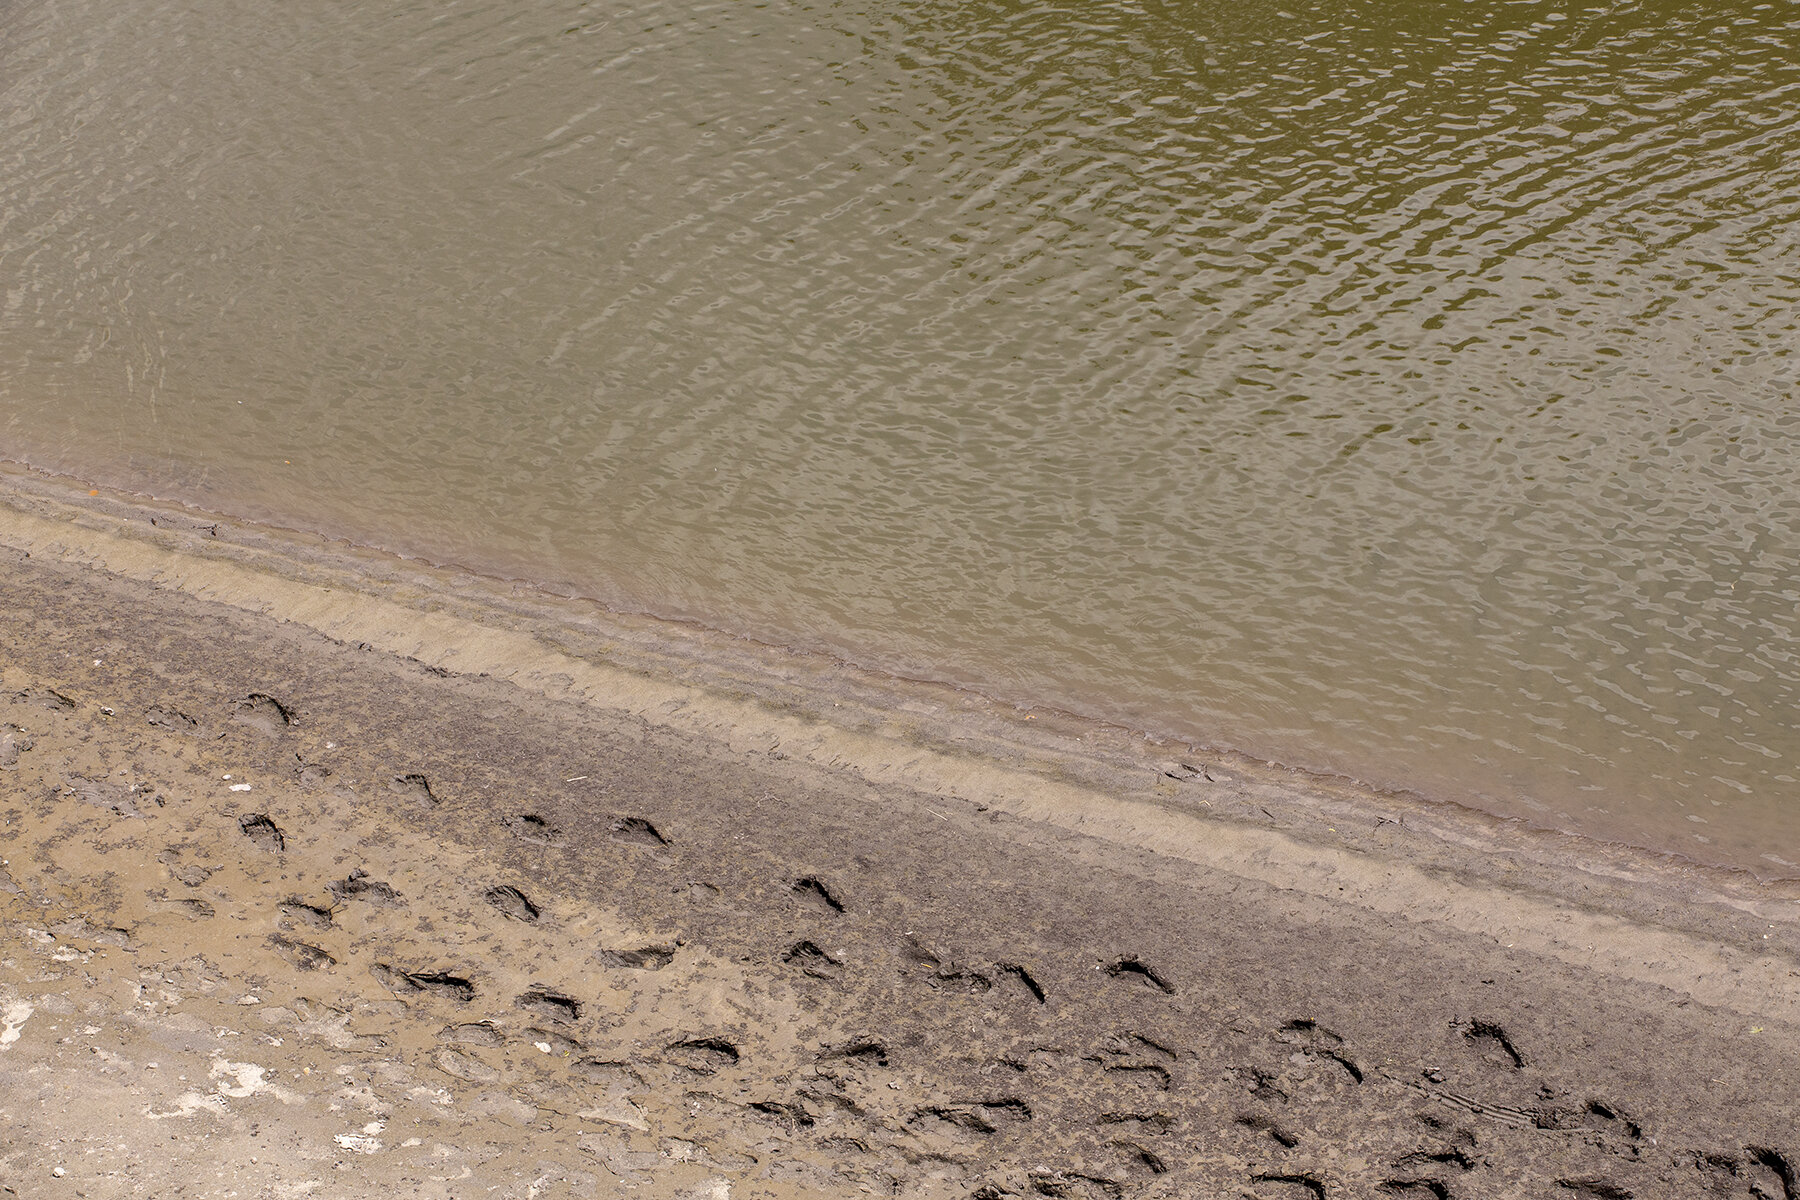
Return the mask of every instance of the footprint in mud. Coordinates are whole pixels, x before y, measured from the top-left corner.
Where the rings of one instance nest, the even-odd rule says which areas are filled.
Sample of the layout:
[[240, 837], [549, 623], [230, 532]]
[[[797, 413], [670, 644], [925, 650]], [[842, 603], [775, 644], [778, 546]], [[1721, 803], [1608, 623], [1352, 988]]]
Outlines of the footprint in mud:
[[1557, 1186], [1580, 1200], [1633, 1200], [1634, 1192], [1611, 1181], [1596, 1177], [1588, 1178], [1566, 1178], [1557, 1180]]
[[405, 899], [388, 883], [371, 879], [365, 870], [358, 868], [352, 870], [345, 879], [327, 884], [328, 889], [340, 904], [353, 900], [363, 900], [379, 908], [406, 907]]
[[1135, 1174], [1161, 1175], [1168, 1172], [1169, 1164], [1163, 1157], [1151, 1149], [1139, 1143], [1126, 1140], [1113, 1142], [1112, 1147], [1122, 1154], [1127, 1170]]
[[850, 1041], [837, 1046], [828, 1046], [820, 1050], [815, 1061], [822, 1066], [831, 1065], [842, 1065], [858, 1069], [885, 1067], [889, 1066], [889, 1054], [886, 1046], [880, 1042], [865, 1038]]
[[1467, 1040], [1483, 1053], [1483, 1058], [1491, 1064], [1516, 1070], [1522, 1069], [1526, 1061], [1505, 1029], [1496, 1023], [1480, 1020], [1472, 1020], [1463, 1034]]
[[815, 1125], [818, 1119], [800, 1103], [770, 1100], [753, 1102], [745, 1106], [746, 1110], [754, 1115], [773, 1122], [786, 1132], [792, 1134]]
[[1324, 1200], [1327, 1194], [1324, 1181], [1315, 1175], [1304, 1173], [1260, 1173], [1252, 1176], [1252, 1182], [1257, 1188], [1252, 1195], [1258, 1198], [1265, 1197], [1276, 1200]]
[[794, 881], [791, 887], [792, 893], [808, 906], [841, 914], [845, 912], [845, 906], [823, 881], [815, 877], [803, 877]]
[[539, 919], [540, 910], [520, 889], [502, 885], [489, 888], [483, 894], [483, 898], [493, 907], [507, 917], [527, 923], [534, 923]]
[[611, 833], [615, 840], [658, 848], [669, 845], [669, 840], [650, 821], [639, 817], [620, 817], [612, 824]]
[[238, 822], [241, 832], [260, 850], [271, 853], [279, 853], [285, 850], [285, 838], [282, 832], [267, 814], [252, 813], [239, 816]]
[[925, 1106], [916, 1109], [907, 1124], [917, 1127], [947, 1127], [952, 1130], [985, 1135], [995, 1134], [1005, 1127], [1024, 1123], [1033, 1120], [1032, 1111], [1024, 1101], [1012, 1096], [988, 1101], [957, 1102]]
[[385, 963], [375, 963], [370, 970], [371, 975], [390, 991], [399, 994], [426, 993], [462, 1003], [472, 1001], [476, 989], [467, 978], [445, 972], [410, 972], [395, 968]]
[[311, 971], [336, 965], [335, 958], [319, 947], [277, 934], [269, 936], [269, 944], [276, 954], [300, 970]]
[[[1124, 1186], [1110, 1178], [1077, 1172], [1035, 1170], [1026, 1176], [1035, 1195], [1065, 1200], [1117, 1200], [1124, 1195]], [[1005, 1196], [1011, 1194], [995, 1190], [987, 1193], [996, 1196]], [[984, 1195], [978, 1191], [977, 1197]]]
[[505, 1037], [492, 1021], [480, 1021], [448, 1025], [439, 1031], [438, 1039], [449, 1044], [496, 1048], [504, 1046]]
[[824, 950], [809, 939], [792, 944], [781, 956], [781, 961], [797, 968], [806, 976], [837, 983], [842, 977], [844, 965], [842, 961]]
[[714, 1037], [700, 1037], [678, 1041], [667, 1046], [664, 1052], [664, 1060], [700, 1074], [710, 1074], [738, 1063], [741, 1056], [738, 1047], [725, 1039]]
[[172, 708], [154, 707], [146, 711], [145, 718], [148, 725], [174, 732], [189, 734], [196, 734], [199, 730], [199, 722], [181, 711]]
[[619, 950], [601, 949], [596, 955], [605, 967], [652, 971], [658, 971], [669, 965], [676, 953], [677, 945], [649, 945], [633, 949]]
[[923, 980], [928, 986], [949, 994], [981, 995], [993, 990], [993, 981], [986, 975], [976, 970], [947, 962]]
[[564, 1057], [579, 1053], [585, 1050], [584, 1044], [563, 1033], [535, 1026], [523, 1030], [523, 1039], [542, 1053]]
[[1176, 988], [1163, 975], [1133, 954], [1119, 958], [1105, 967], [1106, 974], [1115, 979], [1136, 979], [1150, 987], [1165, 994], [1175, 994]]
[[233, 720], [271, 737], [278, 735], [296, 723], [289, 709], [279, 701], [264, 693], [253, 693], [233, 703]]
[[178, 913], [191, 919], [203, 919], [213, 917], [216, 911], [213, 905], [205, 900], [188, 897], [170, 897], [163, 893], [148, 893], [149, 897], [161, 908]]
[[532, 987], [515, 999], [515, 1007], [555, 1023], [570, 1024], [580, 1019], [583, 1009], [580, 1001], [563, 993], [545, 987]]
[[1768, 1147], [1747, 1147], [1742, 1154], [1712, 1152], [1696, 1156], [1696, 1165], [1709, 1192], [1723, 1200], [1800, 1200], [1800, 1170], [1785, 1154]]
[[321, 764], [309, 762], [296, 755], [296, 764], [293, 770], [293, 778], [304, 790], [313, 790], [325, 785], [333, 773], [329, 768]]
[[1298, 1145], [1300, 1138], [1286, 1129], [1265, 1114], [1255, 1113], [1245, 1113], [1238, 1116], [1235, 1121], [1236, 1125], [1254, 1131], [1266, 1134], [1284, 1149], [1292, 1149]]
[[188, 844], [181, 844], [168, 847], [157, 854], [157, 861], [164, 865], [174, 880], [190, 888], [202, 885], [218, 868], [199, 863], [183, 861], [184, 853], [192, 850]]
[[391, 790], [403, 798], [412, 802], [432, 806], [440, 802], [425, 774], [409, 773], [395, 776], [390, 785]]
[[309, 904], [297, 898], [290, 898], [278, 904], [277, 909], [279, 922], [285, 928], [291, 928], [297, 925], [303, 925], [310, 928], [323, 929], [331, 928], [333, 924], [332, 910], [326, 908]]
[[1388, 1179], [1380, 1185], [1380, 1192], [1407, 1200], [1455, 1200], [1454, 1195], [1447, 1184], [1441, 1180], [1429, 1178]]
[[530, 813], [519, 813], [504, 818], [502, 824], [514, 837], [529, 843], [556, 848], [564, 844], [564, 837], [561, 830], [542, 816]]
[[1343, 1049], [1343, 1039], [1336, 1033], [1319, 1025], [1311, 1018], [1296, 1018], [1287, 1022], [1274, 1036], [1275, 1042], [1297, 1048], [1300, 1054], [1310, 1059], [1324, 1060], [1336, 1064], [1354, 1083], [1361, 1084], [1365, 1079], [1361, 1068]]
[[996, 967], [1002, 979], [1009, 979], [1014, 981], [1021, 987], [1039, 1004], [1047, 1003], [1047, 993], [1034, 976], [1022, 965], [1011, 963], [997, 963]]

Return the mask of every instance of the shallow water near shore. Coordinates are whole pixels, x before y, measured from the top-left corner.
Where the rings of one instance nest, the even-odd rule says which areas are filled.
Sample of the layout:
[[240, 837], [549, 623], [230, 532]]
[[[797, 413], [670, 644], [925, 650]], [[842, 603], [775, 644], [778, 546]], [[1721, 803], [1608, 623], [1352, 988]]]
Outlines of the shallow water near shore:
[[1794, 793], [1800, 774], [1800, 420], [1791, 355], [1800, 297], [1800, 16], [1789, 6], [1726, 14], [1660, 4], [1233, 8], [1181, 4], [671, 5], [317, 4], [259, 12], [194, 0], [158, 10], [22, 0], [0, 11], [0, 455], [110, 485], [432, 558], [990, 694], [1770, 873], [1800, 862]]

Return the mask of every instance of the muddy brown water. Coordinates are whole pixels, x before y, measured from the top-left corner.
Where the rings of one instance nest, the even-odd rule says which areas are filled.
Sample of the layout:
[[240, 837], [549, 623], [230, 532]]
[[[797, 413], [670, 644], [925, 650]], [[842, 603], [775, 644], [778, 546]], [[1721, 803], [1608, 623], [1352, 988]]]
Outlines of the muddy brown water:
[[429, 557], [907, 674], [1709, 859], [1785, 874], [1794, 864], [1800, 670], [1800, 420], [1792, 355], [1800, 297], [1800, 8], [1665, 4], [675, 3], [106, 4], [15, 0], [0, 7], [0, 455], [92, 481]]

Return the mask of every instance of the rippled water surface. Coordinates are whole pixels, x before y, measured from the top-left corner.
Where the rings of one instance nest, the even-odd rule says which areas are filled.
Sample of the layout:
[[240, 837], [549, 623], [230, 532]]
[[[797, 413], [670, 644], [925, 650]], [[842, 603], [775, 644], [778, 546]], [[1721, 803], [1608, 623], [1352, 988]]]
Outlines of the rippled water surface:
[[568, 587], [601, 599], [1274, 758], [1771, 871], [1800, 860], [1800, 419], [1794, 355], [1800, 296], [1800, 5], [1537, 2], [1309, 4], [1134, 2], [597, 3], [11, 0], [0, 4], [0, 453], [82, 477]]

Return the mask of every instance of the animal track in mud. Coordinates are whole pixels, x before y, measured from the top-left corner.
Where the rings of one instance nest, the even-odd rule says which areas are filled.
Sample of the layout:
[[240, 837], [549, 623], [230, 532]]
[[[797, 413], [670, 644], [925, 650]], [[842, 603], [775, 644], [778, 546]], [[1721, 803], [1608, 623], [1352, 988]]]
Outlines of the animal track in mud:
[[949, 992], [957, 992], [975, 995], [986, 993], [992, 989], [993, 983], [989, 977], [975, 970], [945, 963], [924, 980], [928, 986]]
[[355, 899], [364, 900], [378, 907], [402, 907], [406, 905], [404, 898], [388, 883], [371, 879], [365, 870], [358, 868], [352, 870], [345, 879], [327, 884], [328, 889], [340, 903]]
[[466, 978], [445, 972], [408, 972], [383, 963], [375, 963], [369, 972], [388, 990], [398, 993], [427, 993], [463, 1003], [469, 1002], [475, 995], [474, 985]]
[[1116, 1148], [1124, 1152], [1127, 1162], [1136, 1167], [1140, 1167], [1153, 1175], [1165, 1174], [1169, 1169], [1167, 1162], [1160, 1155], [1138, 1143], [1127, 1141], [1119, 1141], [1111, 1144]]
[[615, 839], [622, 841], [655, 847], [668, 846], [669, 840], [649, 820], [638, 817], [622, 817], [614, 821], [611, 832]]
[[1105, 967], [1106, 973], [1113, 978], [1133, 976], [1141, 979], [1150, 986], [1166, 994], [1174, 994], [1176, 989], [1165, 977], [1134, 955], [1122, 957]]
[[1288, 1131], [1266, 1116], [1259, 1114], [1241, 1114], [1236, 1119], [1237, 1125], [1266, 1134], [1284, 1148], [1291, 1149], [1297, 1146], [1300, 1140], [1298, 1136]]
[[1028, 1174], [1028, 1180], [1035, 1193], [1058, 1200], [1087, 1200], [1099, 1197], [1116, 1200], [1123, 1195], [1123, 1186], [1111, 1179], [1082, 1173], [1035, 1171]]
[[278, 904], [277, 909], [281, 923], [287, 928], [296, 923], [317, 929], [330, 928], [333, 923], [332, 913], [330, 909], [308, 904], [297, 898], [291, 898]]
[[[1465, 1038], [1473, 1043], [1487, 1042], [1500, 1051], [1509, 1059], [1514, 1069], [1521, 1069], [1525, 1064], [1525, 1059], [1505, 1030], [1497, 1024], [1480, 1020], [1473, 1020], [1465, 1032]], [[1485, 1055], [1493, 1062], [1493, 1055]]]
[[1455, 1200], [1447, 1184], [1435, 1179], [1419, 1178], [1421, 1179], [1396, 1179], [1384, 1181], [1380, 1186], [1380, 1191], [1409, 1200], [1421, 1200], [1425, 1197], [1431, 1197], [1435, 1200]]
[[520, 813], [504, 818], [502, 824], [512, 835], [525, 842], [557, 848], [565, 843], [561, 830], [539, 815], [530, 813]]
[[213, 917], [216, 911], [213, 905], [204, 900], [186, 897], [170, 897], [165, 894], [152, 893], [151, 897], [159, 906], [178, 912], [191, 919], [203, 919]]
[[174, 732], [192, 734], [198, 732], [199, 722], [182, 712], [171, 708], [153, 707], [145, 713], [146, 724]]
[[502, 885], [489, 888], [483, 894], [483, 898], [496, 909], [507, 917], [527, 923], [537, 922], [541, 911], [522, 891], [510, 886]]
[[998, 970], [1003, 976], [1012, 978], [1026, 988], [1039, 1004], [1046, 1003], [1047, 997], [1043, 988], [1024, 966], [1005, 962], [996, 964]]
[[285, 849], [285, 836], [268, 815], [257, 813], [241, 815], [238, 820], [240, 831], [256, 846], [265, 852], [278, 853]]
[[796, 1132], [800, 1129], [812, 1127], [816, 1122], [814, 1117], [802, 1106], [796, 1103], [777, 1101], [759, 1101], [748, 1104], [746, 1109], [773, 1120], [790, 1133]]
[[1274, 1076], [1258, 1068], [1234, 1068], [1232, 1072], [1241, 1078], [1247, 1078], [1249, 1082], [1249, 1093], [1252, 1098], [1267, 1103], [1286, 1103], [1289, 1098], [1287, 1093], [1274, 1083]]
[[560, 1055], [569, 1055], [582, 1052], [586, 1047], [580, 1042], [560, 1032], [534, 1026], [526, 1028], [523, 1032], [525, 1040], [541, 1050], [547, 1046], [548, 1052]]
[[803, 877], [793, 882], [791, 891], [803, 900], [815, 906], [826, 908], [840, 914], [845, 912], [845, 906], [829, 889], [826, 884], [816, 877]]
[[335, 958], [319, 947], [275, 933], [268, 939], [270, 946], [281, 957], [299, 969], [309, 971], [336, 965]]
[[446, 1043], [494, 1048], [504, 1045], [505, 1037], [491, 1021], [482, 1021], [448, 1025], [439, 1031], [438, 1038]]
[[1343, 1038], [1334, 1032], [1319, 1025], [1311, 1018], [1296, 1018], [1287, 1022], [1275, 1035], [1275, 1040], [1281, 1044], [1296, 1046], [1308, 1057], [1328, 1060], [1340, 1067], [1358, 1084], [1364, 1083], [1364, 1073], [1358, 1064], [1342, 1050]]
[[1103, 1065], [1103, 1070], [1124, 1080], [1163, 1091], [1169, 1090], [1171, 1086], [1171, 1076], [1169, 1071], [1159, 1065], [1138, 1063], [1108, 1063]]
[[290, 710], [278, 700], [264, 693], [253, 693], [233, 703], [233, 720], [270, 736], [277, 736], [295, 723]]
[[392, 791], [413, 802], [429, 805], [441, 803], [425, 774], [410, 773], [395, 776], [390, 785]]
[[909, 1125], [935, 1121], [966, 1131], [985, 1135], [996, 1133], [1004, 1126], [1024, 1123], [1033, 1119], [1032, 1111], [1024, 1101], [1011, 1096], [992, 1100], [961, 1102], [922, 1106], [913, 1112]]
[[608, 967], [649, 971], [658, 971], [669, 965], [678, 949], [675, 945], [659, 944], [624, 950], [600, 949], [598, 957], [603, 965]]
[[1695, 1155], [1695, 1164], [1710, 1192], [1721, 1197], [1739, 1197], [1747, 1194], [1754, 1200], [1797, 1200], [1800, 1196], [1800, 1186], [1794, 1165], [1780, 1152], [1764, 1147], [1748, 1147], [1742, 1155], [1715, 1152]]
[[1097, 1125], [1127, 1125], [1134, 1126], [1141, 1130], [1162, 1133], [1167, 1131], [1174, 1126], [1175, 1120], [1170, 1114], [1159, 1112], [1104, 1112], [1097, 1117]]
[[582, 1005], [577, 999], [547, 988], [533, 987], [516, 998], [514, 1006], [552, 1021], [566, 1024], [578, 1021], [582, 1012]]
[[670, 1044], [665, 1049], [666, 1060], [700, 1074], [708, 1074], [739, 1063], [740, 1053], [737, 1045], [715, 1036], [681, 1040]]
[[821, 1063], [833, 1061], [841, 1062], [854, 1066], [889, 1066], [888, 1049], [880, 1042], [868, 1039], [857, 1039], [835, 1047], [827, 1047], [821, 1050], [816, 1059]]
[[1454, 1166], [1463, 1171], [1472, 1171], [1477, 1164], [1462, 1148], [1453, 1147], [1439, 1151], [1414, 1151], [1394, 1160], [1393, 1167], [1403, 1170], [1415, 1170], [1435, 1166]]
[[296, 763], [292, 773], [295, 780], [302, 788], [310, 790], [324, 785], [333, 773], [329, 768], [321, 764], [307, 762], [296, 753]]
[[1565, 1178], [1556, 1180], [1557, 1186], [1587, 1200], [1633, 1200], [1633, 1192], [1608, 1180], [1597, 1178]]
[[843, 962], [807, 939], [791, 945], [781, 956], [781, 961], [796, 967], [804, 974], [812, 977], [835, 982], [843, 975]]
[[1326, 1193], [1324, 1182], [1314, 1175], [1303, 1173], [1261, 1173], [1251, 1176], [1254, 1183], [1279, 1185], [1291, 1194], [1309, 1196], [1316, 1200], [1324, 1200]]

